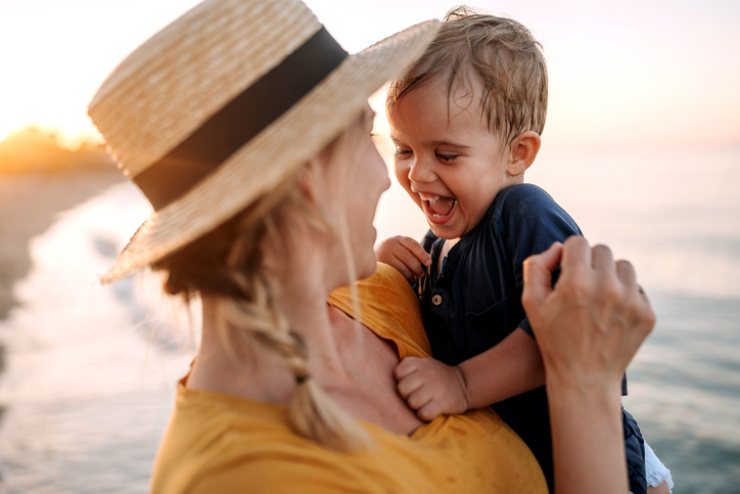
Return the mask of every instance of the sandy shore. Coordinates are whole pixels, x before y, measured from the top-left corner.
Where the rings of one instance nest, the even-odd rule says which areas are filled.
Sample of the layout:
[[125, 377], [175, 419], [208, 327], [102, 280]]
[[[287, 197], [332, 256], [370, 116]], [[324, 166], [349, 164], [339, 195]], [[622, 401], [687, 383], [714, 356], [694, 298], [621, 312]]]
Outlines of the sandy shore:
[[[47, 230], [61, 213], [123, 180], [121, 173], [112, 167], [104, 169], [98, 168], [19, 176], [0, 176], [0, 320], [6, 319], [10, 311], [17, 302], [13, 296], [13, 287], [16, 282], [24, 277], [30, 268], [29, 243], [31, 239]], [[0, 341], [0, 371], [3, 365], [3, 349]]]

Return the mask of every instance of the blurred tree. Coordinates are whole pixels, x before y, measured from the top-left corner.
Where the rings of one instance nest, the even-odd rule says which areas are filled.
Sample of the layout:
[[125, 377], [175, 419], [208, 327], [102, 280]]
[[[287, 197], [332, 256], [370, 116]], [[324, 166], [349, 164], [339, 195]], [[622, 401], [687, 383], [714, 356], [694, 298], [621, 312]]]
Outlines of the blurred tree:
[[55, 132], [45, 130], [32, 126], [11, 134], [4, 140], [0, 142], [0, 175], [13, 175], [35, 173], [46, 173], [95, 168], [112, 167], [112, 162], [105, 152], [102, 145], [89, 142], [83, 142], [74, 150], [60, 145], [58, 137]]

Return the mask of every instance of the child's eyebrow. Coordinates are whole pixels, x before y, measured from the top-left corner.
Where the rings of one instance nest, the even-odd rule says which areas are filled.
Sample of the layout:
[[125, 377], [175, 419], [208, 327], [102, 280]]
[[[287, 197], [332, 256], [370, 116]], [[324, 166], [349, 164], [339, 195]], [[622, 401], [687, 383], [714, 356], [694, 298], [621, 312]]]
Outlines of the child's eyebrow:
[[467, 145], [466, 145], [448, 141], [435, 140], [430, 142], [431, 145], [436, 147], [437, 146], [449, 146], [464, 149], [468, 149], [472, 147]]
[[[467, 145], [456, 143], [450, 141], [438, 140], [427, 142], [427, 146], [433, 147], [444, 146], [448, 146], [457, 148], [462, 149], [469, 149], [472, 147]], [[390, 137], [394, 144], [398, 145], [402, 143], [397, 137], [392, 134], [391, 133]]]

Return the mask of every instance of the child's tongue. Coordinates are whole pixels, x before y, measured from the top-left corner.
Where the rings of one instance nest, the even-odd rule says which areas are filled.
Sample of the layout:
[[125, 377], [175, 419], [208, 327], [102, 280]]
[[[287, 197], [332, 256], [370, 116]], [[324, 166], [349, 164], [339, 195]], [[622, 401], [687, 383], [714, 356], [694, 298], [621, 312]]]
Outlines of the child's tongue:
[[450, 213], [456, 202], [454, 198], [446, 197], [440, 197], [435, 200], [428, 203], [430, 210], [435, 214], [441, 216], [445, 216]]

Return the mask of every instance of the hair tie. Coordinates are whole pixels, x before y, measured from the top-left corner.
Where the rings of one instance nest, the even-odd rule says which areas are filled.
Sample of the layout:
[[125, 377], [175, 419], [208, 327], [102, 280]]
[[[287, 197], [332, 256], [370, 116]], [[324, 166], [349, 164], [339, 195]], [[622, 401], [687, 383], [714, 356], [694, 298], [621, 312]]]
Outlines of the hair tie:
[[310, 378], [310, 374], [306, 373], [295, 374], [295, 381], [297, 385], [300, 385], [304, 383]]

